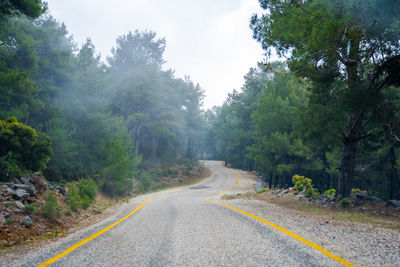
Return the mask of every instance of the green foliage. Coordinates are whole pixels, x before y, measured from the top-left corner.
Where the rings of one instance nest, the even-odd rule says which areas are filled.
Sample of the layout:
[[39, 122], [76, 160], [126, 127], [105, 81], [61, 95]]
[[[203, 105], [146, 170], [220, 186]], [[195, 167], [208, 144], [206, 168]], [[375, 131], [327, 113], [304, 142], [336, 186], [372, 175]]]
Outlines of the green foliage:
[[[385, 142], [378, 132], [385, 128], [390, 132], [391, 125], [399, 125], [395, 110], [398, 102], [396, 97], [388, 99], [387, 94], [396, 94], [400, 85], [398, 73], [400, 68], [399, 17], [398, 1], [380, 1], [376, 0], [360, 1], [351, 0], [345, 1], [322, 0], [318, 1], [280, 1], [260, 0], [261, 7], [266, 10], [263, 15], [253, 15], [251, 22], [254, 36], [268, 52], [273, 47], [280, 56], [288, 56], [288, 67], [293, 74], [302, 78], [306, 78], [309, 83], [309, 101], [301, 113], [301, 137], [315, 151], [323, 155], [332, 152], [328, 159], [332, 165], [327, 167], [329, 174], [337, 175], [338, 195], [348, 197], [351, 192], [355, 163], [353, 159], [358, 156], [357, 151], [360, 147], [373, 151], [372, 144], [365, 145], [367, 141], [384, 146]], [[376, 23], [368, 23], [372, 17], [377, 18]], [[362, 136], [370, 137], [366, 142]], [[342, 156], [336, 154], [341, 149]], [[340, 166], [337, 170], [333, 164]], [[365, 156], [364, 149], [360, 152]], [[325, 156], [320, 157], [325, 161]]]
[[66, 201], [71, 210], [77, 211], [81, 208], [87, 209], [96, 198], [97, 186], [92, 179], [88, 178], [89, 179], [81, 179], [77, 181], [70, 184], [67, 193], [66, 197]]
[[6, 158], [0, 162], [0, 174], [3, 178], [9, 178], [20, 176], [22, 173], [27, 172], [39, 171], [45, 169], [46, 165], [50, 158], [52, 153], [50, 142], [50, 138], [46, 135], [41, 133], [39, 134], [31, 127], [17, 121], [15, 117], [11, 117], [6, 121], [0, 121], [0, 157]]
[[295, 174], [292, 178], [292, 180], [294, 187], [297, 191], [301, 191], [305, 190], [306, 191], [305, 196], [307, 198], [313, 197], [314, 198], [318, 198], [320, 195], [318, 189], [313, 187], [311, 179], [304, 176], [296, 175]]
[[10, 225], [14, 223], [15, 222], [11, 219], [6, 219], [5, 221], [5, 225]]
[[81, 198], [80, 199], [79, 189], [76, 183], [71, 183], [73, 184], [70, 184], [66, 197], [66, 202], [72, 211], [77, 211], [83, 206]]
[[127, 146], [124, 145], [123, 140], [128, 137], [122, 130], [119, 136], [112, 139], [110, 143], [106, 167], [103, 170], [103, 175], [105, 179], [103, 186], [103, 191], [112, 196], [122, 196], [128, 193], [132, 190], [133, 182], [132, 180], [137, 173], [137, 168], [141, 161], [141, 157], [134, 156], [132, 151], [129, 151]]
[[351, 190], [351, 194], [350, 196], [351, 198], [355, 198], [356, 196], [356, 194], [368, 194], [368, 192], [360, 189], [358, 188], [354, 188]]
[[1, 20], [4, 16], [21, 15], [25, 15], [34, 18], [40, 17], [38, 16], [47, 10], [47, 4], [41, 0], [6, 0], [1, 2], [0, 15]]
[[324, 195], [330, 196], [334, 197], [336, 193], [336, 189], [332, 189], [334, 188], [330, 189], [329, 189], [324, 192]]
[[65, 215], [68, 216], [72, 216], [72, 214], [71, 210], [69, 210], [65, 212]]
[[351, 202], [350, 199], [346, 198], [343, 199], [339, 202], [341, 207], [349, 207]]
[[314, 188], [312, 188], [307, 191], [306, 192], [304, 196], [307, 198], [318, 198], [320, 197], [320, 193], [319, 193], [318, 189], [313, 187]]
[[[65, 27], [50, 16], [41, 17], [34, 21], [22, 17], [14, 16], [3, 20], [0, 25], [0, 120], [12, 116], [51, 136], [53, 157], [39, 166], [50, 182], [75, 181], [81, 178], [92, 177], [101, 189], [111, 196], [125, 195], [131, 190], [133, 178], [138, 180], [138, 168], [142, 158], [150, 165], [154, 165], [167, 163], [171, 165], [183, 154], [192, 161], [198, 157], [202, 140], [201, 123], [203, 89], [188, 78], [182, 79], [175, 77], [172, 70], [163, 70], [163, 57], [166, 41], [150, 31], [134, 31], [119, 37], [107, 65], [102, 61], [90, 39], [78, 48]], [[40, 169], [20, 167], [19, 153], [7, 150], [0, 155], [0, 171], [17, 176]], [[19, 12], [34, 16], [23, 11], [27, 1], [19, 1], [19, 8], [11, 1], [2, 10], [15, 14]], [[38, 151], [33, 152], [29, 159], [33, 160], [45, 152], [47, 139], [38, 134]], [[41, 1], [31, 0], [32, 7], [44, 6]], [[7, 175], [2, 175], [1, 179], [10, 179]], [[146, 178], [145, 187], [149, 184]]]
[[57, 198], [54, 192], [47, 192], [45, 196], [45, 203], [40, 209], [40, 214], [44, 217], [53, 222], [58, 218], [60, 217], [61, 207], [58, 205]]
[[311, 179], [304, 176], [296, 175], [295, 174], [292, 178], [292, 181], [295, 189], [300, 192], [301, 191], [305, 190], [306, 191], [310, 191], [312, 188], [312, 181]]
[[263, 193], [269, 190], [266, 188], [262, 188], [256, 192], [258, 194]]
[[38, 206], [39, 205], [35, 202], [31, 204], [26, 204], [25, 206], [25, 210], [26, 212], [31, 214], [34, 213]]
[[152, 182], [151, 177], [150, 179], [151, 175], [149, 172], [143, 172], [139, 175], [138, 180], [138, 185], [136, 189], [138, 193], [142, 193], [151, 190]]

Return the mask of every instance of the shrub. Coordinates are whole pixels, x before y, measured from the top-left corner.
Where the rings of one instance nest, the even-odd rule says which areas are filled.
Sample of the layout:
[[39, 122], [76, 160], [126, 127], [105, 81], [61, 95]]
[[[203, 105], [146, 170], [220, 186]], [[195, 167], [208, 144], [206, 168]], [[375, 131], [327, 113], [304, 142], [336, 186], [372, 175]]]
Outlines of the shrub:
[[294, 187], [297, 191], [302, 191], [304, 190], [309, 191], [312, 187], [312, 183], [311, 185], [312, 180], [309, 178], [304, 177], [306, 176], [294, 175], [292, 178], [292, 180]]
[[72, 214], [71, 210], [69, 210], [64, 213], [66, 216], [72, 216]]
[[330, 189], [329, 189], [324, 192], [324, 195], [335, 196], [336, 192], [336, 189], [332, 189], [334, 188]]
[[292, 181], [294, 185], [294, 187], [297, 191], [301, 191], [305, 190], [306, 192], [305, 197], [319, 197], [320, 195], [318, 191], [318, 189], [314, 188], [312, 184], [312, 180], [311, 179], [304, 176], [296, 175], [295, 175], [292, 177]]
[[127, 194], [132, 189], [133, 183], [133, 177], [135, 177], [137, 173], [138, 166], [141, 161], [141, 156], [135, 156], [132, 151], [129, 150], [125, 140], [131, 140], [127, 137], [129, 133], [125, 133], [127, 138], [124, 138], [124, 133], [120, 132], [109, 144], [108, 156], [106, 161], [106, 165], [102, 172], [104, 179], [104, 183], [102, 188], [104, 192], [111, 196], [122, 196]]
[[343, 207], [348, 207], [350, 204], [350, 200], [347, 198], [345, 198], [340, 201], [340, 206]]
[[24, 172], [44, 170], [52, 154], [50, 139], [46, 134], [36, 132], [35, 129], [17, 121], [15, 117], [10, 117], [6, 121], [0, 120], [0, 157], [5, 160], [0, 161], [0, 177], [8, 179], [19, 176]]
[[255, 193], [259, 194], [267, 191], [267, 188], [262, 188]]
[[70, 208], [71, 209], [74, 211], [78, 211], [82, 206], [82, 201], [79, 194], [79, 190], [77, 185], [75, 184], [77, 183], [72, 183], [69, 187], [66, 197], [66, 202]]
[[313, 197], [316, 198], [320, 197], [320, 194], [317, 188], [313, 188], [313, 187], [309, 189], [308, 189], [305, 194], [304, 196], [307, 198]]
[[77, 211], [81, 208], [87, 209], [92, 203], [96, 197], [97, 187], [95, 183], [92, 179], [88, 178], [89, 179], [81, 179], [78, 181], [71, 183], [68, 191], [66, 197], [66, 201], [69, 206], [72, 210]]
[[355, 198], [356, 194], [368, 194], [367, 191], [364, 191], [358, 188], [353, 188], [350, 195], [351, 198]]
[[149, 173], [145, 172], [143, 172], [139, 177], [139, 181], [142, 186], [143, 190], [143, 191], [147, 191], [151, 189], [152, 184], [152, 180], [150, 178]]
[[37, 203], [33, 202], [35, 203], [25, 205], [25, 210], [27, 213], [31, 213], [35, 212], [36, 208], [38, 207]]
[[60, 217], [60, 215], [61, 207], [58, 205], [57, 198], [54, 192], [48, 192], [45, 197], [46, 203], [42, 206], [40, 210], [40, 214], [51, 221], [55, 221], [55, 219]]

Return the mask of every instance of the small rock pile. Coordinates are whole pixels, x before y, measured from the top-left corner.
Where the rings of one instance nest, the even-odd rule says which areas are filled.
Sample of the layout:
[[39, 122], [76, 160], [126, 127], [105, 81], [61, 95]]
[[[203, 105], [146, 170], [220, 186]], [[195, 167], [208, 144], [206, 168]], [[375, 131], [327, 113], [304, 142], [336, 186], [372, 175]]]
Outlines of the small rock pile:
[[[32, 175], [27, 174], [19, 179], [14, 179], [12, 183], [0, 186], [0, 225], [4, 224], [6, 220], [11, 217], [15, 214], [19, 214], [23, 215], [25, 209], [25, 205], [30, 204], [37, 202], [39, 196], [47, 190], [52, 190], [57, 192], [62, 195], [66, 194], [65, 188], [58, 186], [46, 183], [41, 177], [40, 173], [35, 173]], [[32, 224], [32, 219], [27, 215], [20, 218], [20, 223], [28, 227]]]

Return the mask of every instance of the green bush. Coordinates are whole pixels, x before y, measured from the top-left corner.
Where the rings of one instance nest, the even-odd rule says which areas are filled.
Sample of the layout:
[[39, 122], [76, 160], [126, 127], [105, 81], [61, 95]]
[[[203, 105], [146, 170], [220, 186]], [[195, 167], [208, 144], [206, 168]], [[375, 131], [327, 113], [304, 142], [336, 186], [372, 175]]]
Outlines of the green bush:
[[48, 192], [45, 197], [45, 204], [41, 207], [40, 212], [41, 215], [51, 221], [55, 221], [55, 219], [60, 217], [60, 215], [61, 207], [58, 205], [57, 198], [54, 192]]
[[96, 197], [97, 188], [96, 184], [92, 179], [88, 178], [89, 179], [81, 179], [77, 181], [70, 184], [69, 189], [66, 196], [66, 202], [72, 211], [77, 211], [81, 208], [87, 209], [92, 203]]
[[353, 188], [350, 195], [351, 198], [355, 198], [356, 194], [368, 194], [367, 191], [364, 191], [358, 188]]
[[152, 181], [148, 172], [142, 172], [140, 176], [139, 177], [139, 183], [142, 185], [143, 191], [144, 192], [151, 190], [152, 182]]
[[306, 191], [305, 196], [306, 198], [313, 197], [319, 197], [320, 195], [318, 191], [318, 189], [314, 188], [312, 184], [312, 180], [311, 179], [304, 176], [296, 175], [295, 174], [292, 178], [292, 181], [294, 185], [294, 187], [297, 191], [301, 191], [305, 190]]
[[320, 194], [317, 188], [313, 188], [313, 187], [309, 189], [308, 189], [305, 194], [304, 196], [307, 198], [314, 197], [312, 198], [316, 198], [320, 197]]
[[67, 192], [66, 199], [65, 197], [66, 202], [70, 208], [70, 209], [74, 211], [78, 211], [83, 205], [82, 206], [82, 201], [80, 197], [78, 185], [77, 187], [76, 183], [72, 183], [69, 187], [68, 191]]
[[306, 176], [294, 175], [292, 178], [292, 180], [294, 187], [297, 191], [301, 191], [305, 190], [308, 191], [312, 188], [312, 180], [309, 178], [304, 177]]
[[267, 191], [267, 188], [262, 188], [255, 193], [259, 194]]
[[343, 207], [348, 207], [350, 204], [350, 200], [347, 198], [345, 198], [340, 201], [340, 206]]
[[336, 192], [336, 189], [329, 189], [325, 191], [324, 194], [324, 195], [335, 196]]
[[37, 207], [38, 207], [37, 203], [33, 202], [35, 203], [25, 205], [25, 211], [28, 213], [34, 213]]
[[0, 178], [10, 180], [11, 178], [21, 176], [24, 172], [39, 171], [44, 170], [48, 161], [49, 161], [52, 154], [50, 139], [46, 134], [36, 132], [35, 129], [17, 121], [15, 117], [10, 117], [6, 121], [0, 120], [0, 158], [5, 159], [0, 161]]
[[141, 156], [135, 156], [133, 152], [129, 150], [127, 145], [124, 142], [123, 134], [122, 132], [110, 142], [109, 146], [108, 155], [105, 168], [103, 170], [102, 174], [104, 179], [104, 183], [102, 187], [104, 192], [111, 196], [122, 196], [127, 194], [132, 189], [133, 185], [133, 177], [136, 177], [138, 166], [141, 161]]

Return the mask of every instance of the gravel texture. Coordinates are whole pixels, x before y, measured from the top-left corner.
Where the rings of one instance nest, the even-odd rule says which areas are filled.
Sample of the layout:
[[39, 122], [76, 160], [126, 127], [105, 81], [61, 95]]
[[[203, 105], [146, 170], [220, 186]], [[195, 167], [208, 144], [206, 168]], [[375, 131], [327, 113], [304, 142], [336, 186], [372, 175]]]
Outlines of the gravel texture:
[[[103, 234], [57, 261], [53, 266], [230, 266], [341, 266], [337, 262], [291, 237], [260, 222], [225, 207], [206, 202], [205, 197], [230, 188], [236, 181], [237, 174], [225, 168], [218, 162], [207, 162], [215, 171], [215, 177], [200, 185], [187, 187], [182, 190], [169, 190], [164, 194], [153, 199], [143, 206], [137, 213]], [[225, 202], [287, 228], [292, 231], [329, 250], [335, 254], [360, 266], [395, 265], [399, 263], [399, 233], [381, 229], [375, 229], [366, 225], [323, 223], [316, 219], [263, 202], [237, 199]], [[5, 266], [34, 266], [63, 251], [72, 245], [104, 228], [130, 212], [155, 193], [134, 198], [114, 215], [97, 224], [24, 255], [5, 255], [0, 258], [0, 265]], [[241, 171], [241, 182], [235, 190], [252, 190], [255, 180]], [[222, 202], [218, 196], [212, 199]]]

